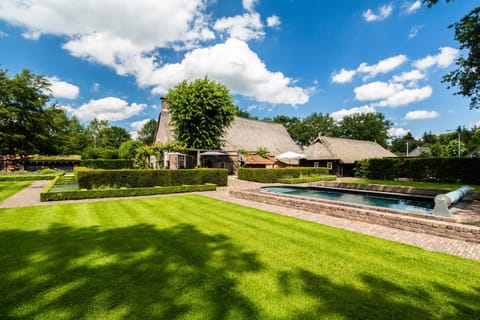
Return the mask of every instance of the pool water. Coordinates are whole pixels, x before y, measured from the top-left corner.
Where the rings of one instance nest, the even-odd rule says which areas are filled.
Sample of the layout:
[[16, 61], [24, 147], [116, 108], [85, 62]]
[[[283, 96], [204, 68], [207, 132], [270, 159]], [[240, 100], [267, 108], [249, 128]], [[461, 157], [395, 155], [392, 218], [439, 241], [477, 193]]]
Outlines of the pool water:
[[364, 191], [341, 189], [342, 190], [328, 188], [300, 187], [263, 187], [262, 190], [268, 192], [296, 196], [309, 197], [355, 204], [374, 206], [392, 209], [427, 214], [432, 214], [434, 203], [434, 198], [376, 192]]

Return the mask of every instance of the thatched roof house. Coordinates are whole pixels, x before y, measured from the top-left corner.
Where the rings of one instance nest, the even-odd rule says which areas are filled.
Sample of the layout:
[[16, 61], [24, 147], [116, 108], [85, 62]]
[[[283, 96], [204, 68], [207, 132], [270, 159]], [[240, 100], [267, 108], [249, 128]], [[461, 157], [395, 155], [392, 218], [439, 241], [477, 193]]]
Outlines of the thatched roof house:
[[327, 137], [323, 136], [318, 136], [311, 145], [306, 148], [302, 153], [307, 157], [299, 163], [304, 166], [313, 166], [328, 167], [331, 173], [340, 176], [349, 176], [353, 175], [354, 162], [358, 160], [373, 158], [396, 157], [396, 155], [381, 146], [375, 142], [349, 139]]
[[[270, 157], [266, 159], [254, 154], [261, 148], [267, 150], [270, 156], [275, 156], [290, 151], [301, 153], [302, 151], [301, 147], [295, 143], [288, 133], [284, 126], [280, 124], [235, 117], [223, 136], [224, 144], [220, 151], [222, 151], [229, 155], [231, 160], [233, 155], [238, 156], [238, 159], [248, 164], [255, 166], [271, 166], [275, 161]], [[167, 143], [174, 140], [173, 129], [171, 125], [171, 118], [166, 101], [162, 98], [162, 109], [159, 115], [155, 137], [155, 142]], [[219, 165], [229, 166], [228, 163], [219, 162]], [[207, 150], [197, 150], [199, 153]], [[240, 152], [244, 156], [239, 156]]]

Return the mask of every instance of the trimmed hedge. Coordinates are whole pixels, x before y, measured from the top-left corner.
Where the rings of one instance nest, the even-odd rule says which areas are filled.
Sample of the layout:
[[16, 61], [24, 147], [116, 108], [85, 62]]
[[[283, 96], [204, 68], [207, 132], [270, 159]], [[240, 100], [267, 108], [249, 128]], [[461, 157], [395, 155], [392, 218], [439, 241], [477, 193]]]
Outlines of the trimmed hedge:
[[165, 169], [159, 170], [147, 170], [110, 170], [78, 171], [76, 172], [79, 185], [81, 189], [90, 189], [107, 186], [134, 188], [144, 187], [165, 186], [196, 185], [202, 185], [206, 183], [216, 184], [218, 186], [226, 186], [228, 181], [228, 169], [191, 169], [169, 170]]
[[321, 176], [306, 177], [292, 178], [282, 178], [278, 179], [278, 182], [288, 184], [307, 183], [307, 182], [328, 181], [335, 181], [337, 177], [334, 175], [323, 175]]
[[133, 160], [125, 159], [82, 159], [80, 165], [86, 167], [93, 169], [107, 169], [111, 170], [118, 169], [133, 169]]
[[355, 168], [356, 176], [364, 177], [369, 179], [392, 180], [396, 178], [408, 178], [414, 181], [439, 182], [473, 184], [477, 185], [480, 184], [480, 158], [417, 158], [413, 159], [405, 158], [388, 158], [386, 159], [371, 159], [358, 161]]
[[111, 189], [87, 190], [71, 191], [53, 192], [49, 192], [54, 183], [47, 185], [40, 194], [40, 198], [41, 202], [51, 201], [70, 200], [101, 198], [120, 197], [141, 196], [152, 195], [178, 193], [204, 191], [212, 191], [216, 190], [216, 184], [190, 185], [173, 186], [163, 187], [155, 187], [133, 188]]
[[4, 174], [6, 175], [1, 174], [0, 177], [0, 181], [27, 181], [48, 180], [52, 180], [56, 178], [58, 176], [65, 174], [65, 172], [60, 172], [62, 173], [52, 174]]
[[300, 167], [294, 168], [276, 168], [272, 169], [260, 168], [242, 168], [238, 169], [238, 179], [251, 181], [263, 183], [274, 183], [279, 182], [279, 179], [286, 178], [297, 178], [301, 176], [316, 175], [325, 175], [329, 172], [328, 168]]

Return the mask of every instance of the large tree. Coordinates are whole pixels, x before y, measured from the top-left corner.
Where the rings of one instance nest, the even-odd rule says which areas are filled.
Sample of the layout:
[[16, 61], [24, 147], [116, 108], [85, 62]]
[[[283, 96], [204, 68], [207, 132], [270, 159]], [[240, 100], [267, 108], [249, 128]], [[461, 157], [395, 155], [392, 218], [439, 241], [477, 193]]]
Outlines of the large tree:
[[143, 143], [147, 144], [151, 144], [154, 142], [156, 129], [157, 127], [157, 121], [154, 119], [149, 119], [138, 132], [138, 139], [142, 141]]
[[[449, 27], [454, 28], [455, 32], [454, 38], [460, 43], [460, 49], [464, 51], [466, 56], [461, 56], [455, 60], [458, 68], [448, 73], [443, 77], [443, 81], [450, 84], [449, 88], [454, 87], [458, 88], [457, 94], [470, 98], [470, 108], [480, 108], [480, 19], [480, 7], [476, 7], [460, 20]], [[438, 0], [423, 0], [430, 7], [438, 2]], [[449, 0], [445, 2], [450, 2]]]
[[29, 70], [24, 70], [15, 75], [13, 78], [7, 77], [7, 70], [0, 70], [0, 152], [3, 154], [12, 154], [25, 155], [39, 152], [46, 146], [48, 139], [47, 123], [44, 112], [44, 108], [49, 99], [48, 91], [51, 85], [44, 76], [32, 74]]
[[171, 115], [175, 136], [178, 141], [186, 144], [188, 148], [209, 149], [220, 149], [223, 141], [222, 137], [224, 133], [237, 113], [237, 109], [234, 104], [233, 99], [226, 86], [205, 77], [191, 82], [183, 81], [168, 92], [166, 98]]
[[368, 113], [364, 114], [355, 114], [344, 117], [339, 123], [339, 137], [353, 139], [374, 141], [386, 148], [387, 144], [388, 132], [392, 125], [392, 121], [386, 120], [382, 113]]

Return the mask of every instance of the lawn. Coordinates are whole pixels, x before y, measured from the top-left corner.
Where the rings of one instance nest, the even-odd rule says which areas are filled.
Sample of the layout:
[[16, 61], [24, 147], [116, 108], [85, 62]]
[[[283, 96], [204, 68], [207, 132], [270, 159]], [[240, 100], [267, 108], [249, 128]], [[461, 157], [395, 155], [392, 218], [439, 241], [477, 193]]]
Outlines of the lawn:
[[175, 196], [22, 208], [0, 210], [0, 318], [76, 319], [80, 318], [99, 319], [259, 319], [480, 319], [480, 263], [448, 255], [425, 251], [417, 248], [215, 200], [199, 195]]
[[[378, 180], [358, 178], [352, 178], [345, 181], [346, 182], [352, 183], [373, 184], [377, 184], [399, 186], [406, 186], [423, 188], [438, 189], [452, 190], [460, 187], [464, 184], [454, 183], [443, 183], [431, 182], [409, 181], [404, 181], [382, 180]], [[474, 191], [480, 191], [480, 185], [470, 185]]]
[[23, 189], [28, 186], [32, 184], [32, 181], [21, 181], [17, 182], [0, 182], [0, 203], [4, 200]]

